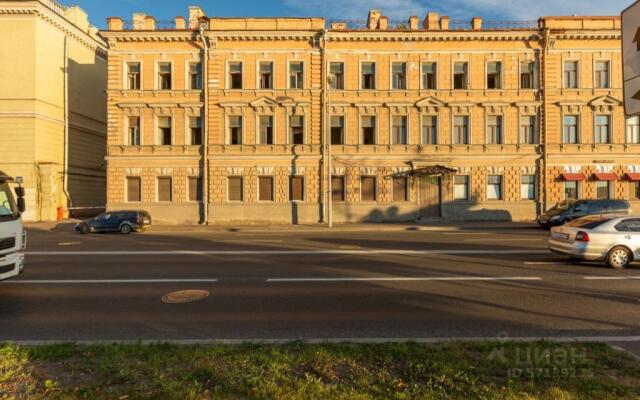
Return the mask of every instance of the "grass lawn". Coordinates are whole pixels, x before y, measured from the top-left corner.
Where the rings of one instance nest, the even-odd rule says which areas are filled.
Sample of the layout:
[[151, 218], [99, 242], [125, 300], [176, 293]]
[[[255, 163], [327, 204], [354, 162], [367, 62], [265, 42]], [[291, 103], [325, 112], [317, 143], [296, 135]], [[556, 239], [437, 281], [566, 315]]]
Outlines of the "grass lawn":
[[79, 346], [70, 344], [33, 347], [20, 347], [10, 344], [0, 345], [0, 398], [49, 399], [383, 399], [634, 399], [640, 398], [640, 362], [603, 344], [495, 343], [399, 344], [313, 344], [213, 346], [137, 345], [109, 345]]

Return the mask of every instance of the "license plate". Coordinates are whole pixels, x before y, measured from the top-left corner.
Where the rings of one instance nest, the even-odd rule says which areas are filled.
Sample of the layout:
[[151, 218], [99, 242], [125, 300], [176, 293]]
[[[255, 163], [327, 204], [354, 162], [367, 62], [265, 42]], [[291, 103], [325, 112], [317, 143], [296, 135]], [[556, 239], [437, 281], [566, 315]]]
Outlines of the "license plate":
[[557, 232], [554, 232], [553, 234], [553, 238], [555, 239], [564, 240], [568, 240], [569, 238], [569, 234]]

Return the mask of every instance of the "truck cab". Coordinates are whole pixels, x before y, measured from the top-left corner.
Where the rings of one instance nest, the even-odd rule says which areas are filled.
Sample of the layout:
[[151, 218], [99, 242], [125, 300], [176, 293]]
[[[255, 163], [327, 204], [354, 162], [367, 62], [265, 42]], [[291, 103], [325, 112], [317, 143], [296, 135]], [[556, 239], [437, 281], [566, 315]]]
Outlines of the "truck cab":
[[15, 189], [17, 200], [14, 196], [9, 183], [21, 183], [20, 179], [17, 180], [0, 171], [0, 280], [8, 279], [19, 275], [24, 270], [24, 251], [26, 247], [26, 234], [24, 230], [21, 215], [25, 208], [24, 193], [24, 189], [20, 186]]

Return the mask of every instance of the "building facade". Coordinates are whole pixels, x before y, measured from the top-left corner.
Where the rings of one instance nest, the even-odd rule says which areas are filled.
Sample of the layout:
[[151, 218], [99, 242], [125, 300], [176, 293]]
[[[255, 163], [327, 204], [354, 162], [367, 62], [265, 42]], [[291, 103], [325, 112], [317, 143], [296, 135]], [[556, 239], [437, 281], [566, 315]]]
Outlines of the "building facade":
[[13, 176], [22, 176], [25, 182], [27, 211], [23, 215], [27, 221], [55, 220], [59, 215], [68, 213], [69, 208], [104, 207], [106, 199], [106, 88], [107, 60], [106, 43], [99, 37], [97, 28], [90, 26], [85, 12], [76, 6], [66, 8], [52, 0], [2, 0], [0, 4], [0, 74], [3, 78], [0, 93], [0, 169]]
[[451, 220], [531, 220], [560, 201], [581, 198], [625, 198], [637, 209], [640, 204], [640, 124], [637, 118], [626, 120], [623, 113], [619, 18], [615, 17], [548, 17], [532, 22], [453, 21], [432, 13], [400, 23], [391, 21], [375, 9], [361, 25], [310, 18], [208, 18], [200, 8], [191, 6], [188, 19], [179, 17], [168, 27], [141, 13], [128, 23], [119, 18], [109, 18], [109, 29], [101, 34], [109, 41], [108, 117], [108, 208], [146, 208], [157, 221], [172, 223], [293, 223], [391, 221], [444, 218]]

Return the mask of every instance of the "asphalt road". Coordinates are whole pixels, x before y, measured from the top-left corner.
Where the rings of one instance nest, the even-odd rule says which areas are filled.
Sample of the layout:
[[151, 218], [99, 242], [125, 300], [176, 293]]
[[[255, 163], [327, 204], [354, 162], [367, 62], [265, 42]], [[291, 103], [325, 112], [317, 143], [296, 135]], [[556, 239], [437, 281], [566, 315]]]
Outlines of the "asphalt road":
[[[594, 339], [622, 342], [640, 342], [640, 265], [619, 272], [594, 263], [573, 264], [546, 251], [547, 232], [531, 227], [484, 228], [480, 225], [460, 230], [381, 230], [374, 225], [368, 231], [284, 230], [262, 230], [171, 232], [151, 232], [126, 236], [117, 234], [78, 235], [65, 228], [59, 231], [30, 231], [26, 270], [19, 278], [0, 283], [0, 340], [27, 341], [171, 340], [181, 341], [306, 339], [311, 340], [387, 340], [399, 339], [434, 340], [453, 338], [524, 338], [541, 337]], [[206, 290], [210, 296], [184, 305], [163, 302], [162, 297], [172, 292], [191, 289]]]

